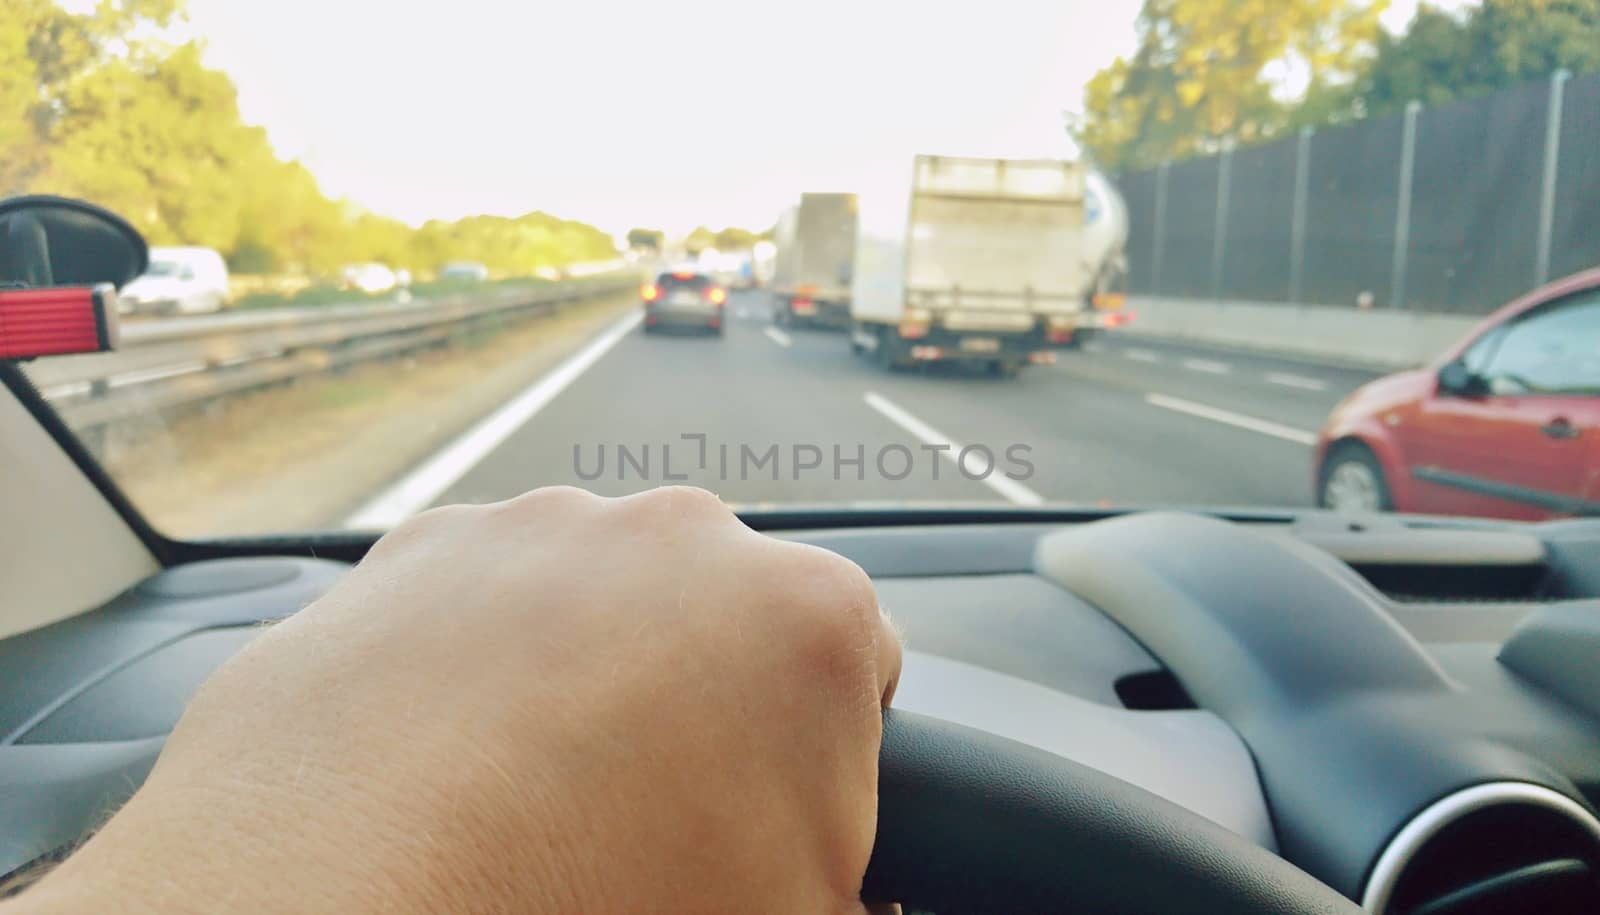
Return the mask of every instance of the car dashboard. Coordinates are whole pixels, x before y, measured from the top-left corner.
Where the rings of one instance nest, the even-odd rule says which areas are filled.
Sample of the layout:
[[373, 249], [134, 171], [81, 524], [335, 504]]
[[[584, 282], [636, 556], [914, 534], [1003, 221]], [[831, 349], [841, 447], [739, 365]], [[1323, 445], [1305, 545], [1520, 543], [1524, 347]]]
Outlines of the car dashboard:
[[[1285, 520], [1231, 521], [1203, 514], [1148, 512], [1081, 523], [996, 523], [842, 527], [773, 533], [832, 549], [863, 565], [904, 636], [908, 651], [895, 705], [1032, 745], [1126, 780], [1272, 850], [1374, 912], [1600, 911], [1600, 632], [1600, 525], [1579, 521], [1520, 526], [1386, 517], [1354, 520], [1314, 512]], [[269, 623], [314, 602], [349, 568], [334, 560], [264, 556], [203, 561], [167, 569], [92, 612], [0, 642], [0, 874], [67, 846], [93, 827], [142, 781], [191, 694], [210, 673]]]

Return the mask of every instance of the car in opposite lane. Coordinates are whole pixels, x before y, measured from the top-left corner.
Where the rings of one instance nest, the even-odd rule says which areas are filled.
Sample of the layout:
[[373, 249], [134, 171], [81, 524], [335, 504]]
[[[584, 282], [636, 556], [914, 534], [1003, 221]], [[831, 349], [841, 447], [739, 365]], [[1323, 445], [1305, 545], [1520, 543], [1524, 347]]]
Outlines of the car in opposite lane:
[[214, 249], [199, 247], [158, 247], [151, 249], [149, 265], [145, 273], [124, 286], [118, 296], [118, 309], [121, 314], [185, 315], [213, 313], [221, 310], [230, 299], [229, 273], [222, 255]]
[[645, 309], [644, 330], [648, 333], [664, 328], [689, 328], [706, 330], [720, 337], [723, 333], [725, 305], [728, 297], [727, 290], [704, 272], [690, 267], [660, 273], [655, 281], [644, 285], [641, 294]]
[[1393, 511], [1530, 520], [1600, 514], [1600, 269], [1554, 282], [1498, 310], [1431, 366], [1386, 376], [1360, 387], [1334, 409], [1318, 438], [1314, 460], [1316, 493], [1320, 506], [1345, 511]]

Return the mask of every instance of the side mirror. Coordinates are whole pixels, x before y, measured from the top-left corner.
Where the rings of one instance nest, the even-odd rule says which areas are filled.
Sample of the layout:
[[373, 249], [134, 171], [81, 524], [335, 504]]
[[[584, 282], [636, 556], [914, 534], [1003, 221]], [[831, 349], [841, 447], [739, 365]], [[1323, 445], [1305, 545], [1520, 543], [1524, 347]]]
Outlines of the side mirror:
[[143, 273], [148, 267], [149, 252], [145, 240], [131, 225], [110, 211], [82, 201], [45, 195], [30, 195], [0, 201], [0, 287], [121, 286]]
[[1470, 370], [1464, 363], [1457, 361], [1446, 364], [1440, 369], [1437, 377], [1439, 390], [1443, 394], [1466, 397], [1479, 397], [1488, 394], [1488, 386], [1484, 379]]
[[143, 273], [148, 267], [148, 247], [140, 234], [117, 215], [85, 202], [59, 197], [36, 195], [0, 200], [0, 359], [28, 359], [40, 356], [113, 350], [119, 338], [115, 289]]

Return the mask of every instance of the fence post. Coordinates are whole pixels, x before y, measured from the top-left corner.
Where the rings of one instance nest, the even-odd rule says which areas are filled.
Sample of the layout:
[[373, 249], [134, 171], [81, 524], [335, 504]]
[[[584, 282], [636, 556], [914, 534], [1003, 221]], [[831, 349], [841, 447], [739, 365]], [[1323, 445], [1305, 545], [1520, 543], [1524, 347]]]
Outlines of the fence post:
[[1563, 117], [1565, 87], [1572, 74], [1563, 68], [1552, 75], [1547, 106], [1547, 127], [1545, 141], [1534, 286], [1541, 286], [1548, 282], [1553, 240], [1553, 224], [1558, 175], [1561, 132]]
[[1421, 106], [1420, 102], [1413, 100], [1406, 105], [1404, 116], [1402, 145], [1391, 279], [1390, 307], [1397, 310], [1405, 306], [1407, 256], [1409, 243], [1417, 122]]
[[1232, 140], [1224, 140], [1219, 158], [1212, 259], [1211, 298], [1217, 301], [1221, 300], [1222, 279], [1228, 221], [1228, 204], [1231, 188], [1231, 165], [1233, 146]]
[[1307, 126], [1299, 131], [1297, 141], [1294, 191], [1291, 224], [1290, 279], [1289, 299], [1290, 303], [1300, 303], [1302, 294], [1309, 181], [1309, 157], [1314, 128]]
[[1165, 223], [1167, 204], [1167, 193], [1170, 162], [1164, 160], [1158, 167], [1157, 171], [1153, 238], [1151, 295], [1156, 297], [1160, 296], [1165, 236]]

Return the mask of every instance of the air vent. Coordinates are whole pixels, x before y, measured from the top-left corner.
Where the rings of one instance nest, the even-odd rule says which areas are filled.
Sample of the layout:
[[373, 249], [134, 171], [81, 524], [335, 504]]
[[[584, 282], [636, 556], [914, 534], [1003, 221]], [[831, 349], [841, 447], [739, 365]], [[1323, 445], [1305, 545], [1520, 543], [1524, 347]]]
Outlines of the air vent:
[[1367, 911], [1387, 915], [1485, 915], [1505, 913], [1538, 913], [1542, 915], [1590, 915], [1600, 911], [1600, 820], [1579, 803], [1549, 788], [1510, 782], [1474, 786], [1441, 799], [1413, 818], [1384, 850], [1372, 872], [1361, 904]]
[[1352, 563], [1352, 567], [1375, 587], [1394, 600], [1408, 602], [1532, 601], [1547, 598], [1548, 568], [1542, 563], [1473, 566], [1424, 563]]
[[1114, 682], [1114, 690], [1126, 709], [1138, 711], [1163, 711], [1196, 709], [1196, 705], [1173, 674], [1164, 669], [1125, 675]]

